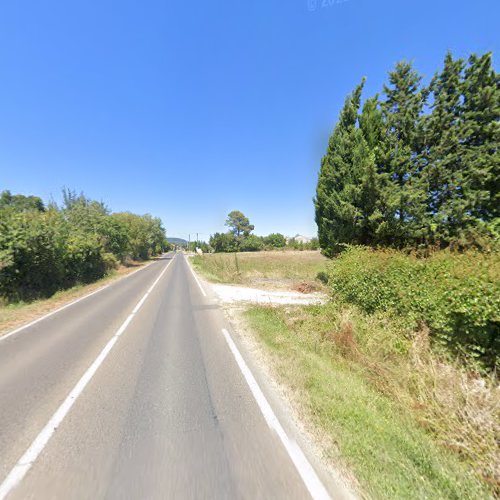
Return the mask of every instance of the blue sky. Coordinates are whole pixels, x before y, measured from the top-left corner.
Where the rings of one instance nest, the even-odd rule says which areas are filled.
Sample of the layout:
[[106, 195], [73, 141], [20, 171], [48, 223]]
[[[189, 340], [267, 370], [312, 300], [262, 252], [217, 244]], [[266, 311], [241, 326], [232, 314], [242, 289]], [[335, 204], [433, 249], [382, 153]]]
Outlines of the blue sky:
[[105, 201], [115, 211], [127, 210], [161, 216], [170, 236], [183, 236], [197, 232], [204, 237], [223, 229], [225, 215], [232, 209], [242, 210], [256, 226], [256, 233], [316, 234], [312, 201], [320, 160], [345, 97], [364, 75], [368, 78], [365, 97], [380, 90], [391, 67], [402, 58], [413, 60], [417, 69], [429, 78], [440, 65], [447, 49], [460, 56], [492, 50], [498, 55], [500, 7], [498, 0], [458, 1], [349, 0], [339, 3], [331, 0], [165, 1], [22, 0], [2, 3], [0, 10], [0, 189], [59, 200], [62, 186], [84, 191], [87, 196]]

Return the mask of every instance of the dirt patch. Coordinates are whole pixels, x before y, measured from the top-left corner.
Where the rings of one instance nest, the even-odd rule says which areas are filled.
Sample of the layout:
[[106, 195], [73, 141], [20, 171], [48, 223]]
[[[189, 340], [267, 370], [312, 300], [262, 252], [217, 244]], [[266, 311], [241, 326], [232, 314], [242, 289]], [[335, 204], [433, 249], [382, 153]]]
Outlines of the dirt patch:
[[299, 292], [303, 294], [310, 294], [314, 292], [317, 292], [319, 287], [315, 284], [310, 282], [302, 281], [304, 282], [297, 283], [293, 285], [292, 290]]
[[292, 291], [276, 291], [230, 285], [210, 284], [211, 287], [218, 297], [220, 302], [224, 304], [231, 304], [243, 302], [262, 304], [283, 304], [306, 305], [321, 304], [327, 302], [327, 296], [323, 294], [319, 293]]

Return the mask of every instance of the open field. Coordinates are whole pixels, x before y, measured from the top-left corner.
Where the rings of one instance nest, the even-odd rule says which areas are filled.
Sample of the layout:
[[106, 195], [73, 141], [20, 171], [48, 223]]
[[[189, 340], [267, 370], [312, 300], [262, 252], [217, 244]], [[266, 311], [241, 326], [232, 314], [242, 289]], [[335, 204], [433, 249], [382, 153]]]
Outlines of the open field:
[[126, 266], [121, 265], [118, 269], [112, 271], [105, 277], [93, 283], [86, 285], [79, 285], [66, 290], [56, 292], [51, 298], [37, 300], [32, 302], [23, 302], [7, 304], [0, 302], [0, 336], [16, 328], [32, 321], [66, 304], [98, 289], [103, 286], [120, 278], [148, 264], [151, 261], [139, 262], [133, 262]]
[[265, 251], [261, 252], [206, 254], [202, 256], [194, 256], [191, 260], [194, 266], [204, 277], [213, 282], [220, 283], [233, 283], [264, 288], [292, 289], [301, 285], [314, 291], [322, 288], [321, 283], [316, 278], [318, 272], [325, 271], [328, 260], [318, 251]]

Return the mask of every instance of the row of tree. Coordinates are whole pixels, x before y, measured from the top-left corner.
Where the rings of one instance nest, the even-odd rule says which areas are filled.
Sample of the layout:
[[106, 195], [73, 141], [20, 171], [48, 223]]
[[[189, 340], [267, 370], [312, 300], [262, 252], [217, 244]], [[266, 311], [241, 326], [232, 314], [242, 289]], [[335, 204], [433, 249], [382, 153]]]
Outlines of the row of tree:
[[302, 250], [309, 249], [318, 249], [319, 245], [317, 239], [313, 239], [310, 243], [306, 244], [295, 240], [294, 238], [288, 240], [282, 233], [273, 233], [266, 236], [258, 236], [252, 233], [254, 227], [243, 213], [239, 211], [233, 211], [228, 214], [225, 224], [230, 230], [225, 233], [216, 233], [211, 236], [208, 245], [204, 248], [198, 244], [203, 251], [207, 250], [217, 252], [247, 252], [290, 248]]
[[341, 250], [345, 244], [358, 244], [374, 246], [410, 247], [482, 245], [499, 235], [500, 197], [499, 193], [500, 171], [499, 146], [500, 142], [500, 79], [493, 66], [491, 53], [470, 56], [469, 60], [456, 59], [448, 52], [442, 68], [427, 86], [422, 84], [422, 78], [408, 62], [399, 62], [389, 76], [389, 83], [385, 85], [382, 99], [377, 95], [366, 100], [361, 109], [361, 98], [364, 80], [346, 100], [321, 163], [315, 200], [315, 208], [320, 246], [328, 256]]
[[68, 190], [63, 190], [63, 206], [51, 203], [46, 207], [41, 199], [35, 196], [12, 195], [8, 190], [0, 194], [0, 296], [12, 301], [33, 299], [52, 295], [55, 291], [81, 283], [89, 283], [104, 276], [110, 269], [129, 259], [144, 260], [167, 249], [169, 245], [160, 219], [145, 215], [138, 215], [127, 212], [113, 213], [101, 202], [92, 200]]

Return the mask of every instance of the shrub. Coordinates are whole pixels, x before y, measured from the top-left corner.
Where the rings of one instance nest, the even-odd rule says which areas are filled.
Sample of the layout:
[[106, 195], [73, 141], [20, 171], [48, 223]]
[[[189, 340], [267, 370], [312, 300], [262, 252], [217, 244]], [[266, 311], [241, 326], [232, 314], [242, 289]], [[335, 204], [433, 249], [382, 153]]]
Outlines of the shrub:
[[396, 251], [372, 251], [362, 247], [349, 247], [329, 268], [329, 282], [334, 296], [346, 303], [354, 304], [367, 313], [385, 311], [394, 316], [400, 317], [410, 329], [425, 323], [431, 330], [433, 338], [456, 352], [478, 359], [485, 365], [491, 368], [496, 367], [500, 345], [500, 306], [499, 253], [485, 254], [472, 251], [462, 254], [455, 254], [445, 251], [436, 253], [422, 259]]
[[272, 233], [267, 236], [263, 238], [264, 243], [266, 247], [271, 248], [284, 248], [286, 245], [286, 240], [285, 236], [279, 233]]
[[317, 273], [316, 279], [325, 285], [328, 284], [329, 278], [328, 273], [324, 271], [321, 271]]
[[36, 211], [17, 213], [12, 211], [2, 210], [0, 220], [0, 294], [10, 300], [28, 300], [42, 296], [48, 296], [56, 291], [64, 278], [63, 255], [63, 250], [57, 235], [57, 218], [53, 214]]
[[240, 250], [243, 252], [248, 252], [259, 251], [263, 249], [263, 243], [262, 238], [255, 235], [250, 235], [242, 239], [240, 246]]

